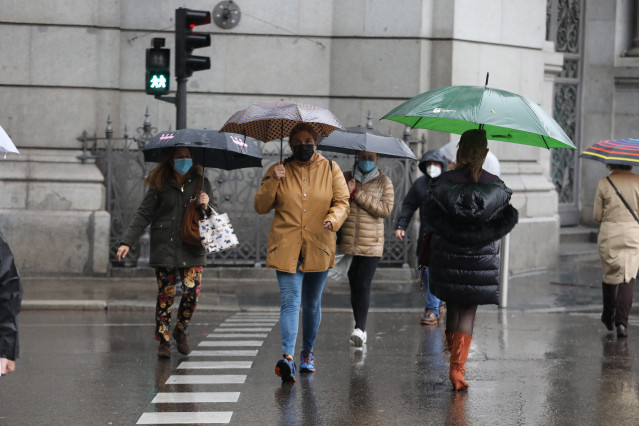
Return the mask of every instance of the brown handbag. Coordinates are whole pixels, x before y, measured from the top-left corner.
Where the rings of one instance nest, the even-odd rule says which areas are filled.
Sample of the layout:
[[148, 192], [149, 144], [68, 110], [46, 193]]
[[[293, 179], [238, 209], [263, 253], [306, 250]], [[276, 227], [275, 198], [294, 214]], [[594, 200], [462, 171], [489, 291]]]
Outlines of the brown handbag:
[[203, 217], [203, 213], [201, 208], [198, 204], [198, 198], [202, 185], [203, 177], [198, 182], [184, 213], [181, 231], [181, 238], [184, 243], [195, 246], [202, 246], [199, 228], [199, 222]]

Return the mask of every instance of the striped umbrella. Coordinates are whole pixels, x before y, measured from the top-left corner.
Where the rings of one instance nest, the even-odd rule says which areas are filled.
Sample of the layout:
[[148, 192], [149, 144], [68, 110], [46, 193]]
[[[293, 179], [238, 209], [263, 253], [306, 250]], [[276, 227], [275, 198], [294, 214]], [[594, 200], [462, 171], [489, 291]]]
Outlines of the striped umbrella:
[[580, 154], [580, 157], [599, 161], [605, 164], [611, 164], [635, 166], [639, 166], [639, 139], [629, 138], [624, 139], [612, 140], [601, 140], [588, 148]]
[[320, 136], [328, 136], [334, 129], [345, 129], [342, 124], [333, 113], [326, 109], [312, 105], [284, 100], [278, 101], [267, 101], [253, 104], [242, 110], [238, 111], [231, 116], [220, 130], [222, 132], [229, 132], [244, 135], [265, 142], [279, 139], [281, 144], [284, 137], [288, 137], [292, 128], [297, 124], [301, 122], [309, 123]]

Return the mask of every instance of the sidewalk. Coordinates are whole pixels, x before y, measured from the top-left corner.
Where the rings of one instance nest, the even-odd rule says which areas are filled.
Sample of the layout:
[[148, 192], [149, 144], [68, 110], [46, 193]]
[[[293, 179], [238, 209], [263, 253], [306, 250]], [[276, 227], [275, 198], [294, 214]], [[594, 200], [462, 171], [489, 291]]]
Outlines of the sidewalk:
[[[85, 277], [23, 277], [23, 310], [155, 310], [156, 289], [152, 269], [139, 271], [117, 271], [121, 275], [107, 278]], [[559, 266], [553, 270], [510, 276], [508, 288], [508, 310], [538, 310], [542, 311], [600, 309], [601, 297], [600, 283], [601, 275], [599, 260], [591, 256], [561, 256]], [[279, 309], [279, 293], [274, 271], [262, 268], [205, 268], [198, 310], [236, 310]], [[373, 283], [371, 310], [405, 310], [418, 312], [423, 310], [423, 299], [419, 285], [412, 277], [415, 273], [407, 269], [380, 268]], [[329, 280], [323, 294], [323, 310], [350, 310], [349, 288], [348, 282]]]

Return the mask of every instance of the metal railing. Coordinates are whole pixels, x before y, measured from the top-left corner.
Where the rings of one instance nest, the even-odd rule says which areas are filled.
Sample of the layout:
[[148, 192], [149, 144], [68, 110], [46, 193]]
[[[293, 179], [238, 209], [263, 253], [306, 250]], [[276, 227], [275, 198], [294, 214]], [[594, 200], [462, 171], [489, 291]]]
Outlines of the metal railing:
[[[80, 159], [85, 162], [93, 159], [105, 177], [106, 195], [106, 209], [111, 216], [109, 261], [111, 265], [121, 267], [148, 266], [149, 246], [148, 231], [142, 237], [138, 247], [132, 247], [126, 262], [116, 262], [117, 245], [133, 217], [145, 193], [143, 179], [154, 165], [144, 162], [142, 149], [158, 130], [152, 126], [147, 109], [143, 125], [137, 129], [134, 137], [129, 135], [125, 125], [123, 137], [113, 137], [112, 121], [108, 118], [104, 137], [90, 136], [85, 130], [78, 139], [83, 144]], [[209, 265], [242, 266], [264, 266], [268, 237], [273, 214], [259, 215], [253, 210], [253, 200], [265, 170], [280, 159], [280, 142], [257, 143], [264, 157], [262, 169], [256, 168], [227, 171], [216, 169], [206, 169], [205, 173], [213, 188], [213, 195], [219, 211], [228, 213], [240, 243], [236, 248], [209, 256]], [[404, 197], [408, 191], [417, 173], [417, 161], [381, 158], [378, 164], [380, 168], [393, 182], [395, 194], [394, 210], [385, 221], [385, 235], [384, 254], [380, 263], [387, 266], [406, 266], [414, 263], [414, 242], [411, 238], [413, 233], [409, 232], [403, 242], [394, 237], [396, 220]], [[324, 156], [338, 163], [342, 171], [353, 170], [354, 156], [323, 152]], [[414, 151], [422, 152], [425, 144], [423, 140], [406, 141]], [[288, 144], [284, 144], [285, 156], [291, 155]], [[411, 134], [407, 128], [405, 139]], [[414, 219], [419, 218], [416, 212]], [[415, 226], [415, 220], [410, 225]]]

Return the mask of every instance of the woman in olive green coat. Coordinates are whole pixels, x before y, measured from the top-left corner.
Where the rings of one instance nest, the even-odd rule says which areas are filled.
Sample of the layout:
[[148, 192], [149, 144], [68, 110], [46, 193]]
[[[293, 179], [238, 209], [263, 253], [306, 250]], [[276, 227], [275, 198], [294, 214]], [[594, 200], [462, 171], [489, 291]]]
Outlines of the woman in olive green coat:
[[203, 181], [197, 202], [206, 210], [209, 204], [211, 189], [209, 181], [202, 177], [202, 167], [193, 165], [190, 150], [186, 147], [178, 147], [171, 151], [162, 163], [150, 172], [145, 181], [149, 188], [122, 240], [117, 252], [118, 261], [126, 257], [130, 247], [136, 244], [147, 225], [151, 224], [150, 248], [150, 264], [155, 270], [158, 286], [155, 339], [159, 341], [158, 356], [162, 358], [170, 357], [169, 331], [172, 306], [176, 292], [176, 277], [179, 272], [182, 282], [182, 295], [177, 318], [177, 324], [173, 332], [178, 351], [187, 355], [190, 351], [185, 331], [197, 304], [200, 288], [203, 267], [206, 263], [206, 253], [204, 247], [186, 244], [180, 237], [183, 216], [187, 206], [199, 183]]

